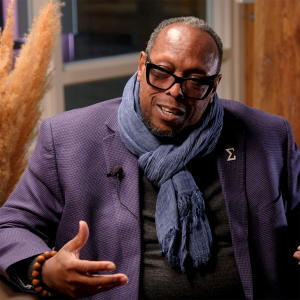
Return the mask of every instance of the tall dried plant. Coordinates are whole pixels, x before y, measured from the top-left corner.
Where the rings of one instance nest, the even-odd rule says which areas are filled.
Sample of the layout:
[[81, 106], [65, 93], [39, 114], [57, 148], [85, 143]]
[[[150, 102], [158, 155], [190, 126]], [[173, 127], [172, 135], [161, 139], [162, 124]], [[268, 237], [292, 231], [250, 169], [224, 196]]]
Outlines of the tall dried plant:
[[16, 0], [12, 0], [8, 9], [8, 17], [3, 32], [0, 32], [0, 208], [12, 192], [24, 172], [26, 168], [29, 157], [29, 148], [37, 133], [37, 125], [41, 115], [40, 102], [50, 85], [51, 75], [49, 68], [54, 48], [61, 28], [60, 17], [60, 4], [58, 0], [54, 0], [44, 1], [38, 18], [34, 20], [32, 28], [16, 60], [15, 67], [11, 70], [12, 66], [13, 50], [13, 27], [14, 23], [13, 12], [13, 6]]

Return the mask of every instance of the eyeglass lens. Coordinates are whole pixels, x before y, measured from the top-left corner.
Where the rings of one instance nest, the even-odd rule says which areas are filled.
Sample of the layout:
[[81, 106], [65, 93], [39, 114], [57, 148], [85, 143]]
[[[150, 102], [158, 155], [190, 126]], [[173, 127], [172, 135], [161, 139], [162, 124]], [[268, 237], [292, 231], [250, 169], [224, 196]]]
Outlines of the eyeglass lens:
[[[152, 85], [158, 88], [160, 88], [166, 90], [170, 88], [176, 79], [171, 75], [158, 69], [152, 68], [149, 73], [149, 80], [151, 84]], [[203, 98], [209, 88], [209, 85], [205, 85], [197, 81], [193, 81], [191, 78], [190, 80], [186, 80], [182, 82], [182, 88], [185, 95], [190, 97], [197, 98]]]

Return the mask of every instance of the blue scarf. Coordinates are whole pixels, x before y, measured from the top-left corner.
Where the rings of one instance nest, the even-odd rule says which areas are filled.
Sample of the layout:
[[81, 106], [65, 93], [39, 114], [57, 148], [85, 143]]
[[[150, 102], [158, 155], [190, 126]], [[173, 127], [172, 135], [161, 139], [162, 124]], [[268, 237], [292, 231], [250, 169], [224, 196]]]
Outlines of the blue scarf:
[[121, 139], [127, 148], [135, 155], [139, 157], [138, 161], [139, 166], [150, 181], [160, 188], [157, 198], [155, 220], [158, 239], [161, 250], [169, 260], [172, 266], [179, 266], [184, 273], [187, 263], [188, 254], [195, 268], [207, 263], [210, 257], [210, 250], [212, 243], [212, 236], [208, 220], [205, 211], [205, 204], [203, 197], [186, 165], [190, 160], [196, 156], [200, 158], [212, 152], [216, 145], [223, 125], [223, 108], [216, 94], [213, 103], [207, 107], [205, 118], [199, 122], [199, 126], [194, 129], [181, 145], [169, 144], [163, 144], [157, 137], [153, 136], [145, 126], [143, 122], [139, 100], [139, 83], [136, 79], [138, 74], [136, 72], [127, 83], [124, 90], [118, 113], [118, 122]]

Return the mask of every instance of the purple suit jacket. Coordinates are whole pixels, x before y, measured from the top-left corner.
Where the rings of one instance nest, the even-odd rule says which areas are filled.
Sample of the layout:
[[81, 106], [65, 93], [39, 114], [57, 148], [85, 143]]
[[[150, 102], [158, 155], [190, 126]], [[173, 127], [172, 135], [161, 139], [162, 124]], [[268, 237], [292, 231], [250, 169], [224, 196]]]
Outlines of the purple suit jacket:
[[[120, 199], [136, 215], [140, 215], [139, 200], [139, 171], [137, 158], [129, 152], [122, 142], [118, 131], [117, 112], [121, 98], [88, 107], [67, 112], [46, 120], [42, 123], [35, 151], [29, 162], [28, 169], [10, 198], [0, 210], [0, 275], [9, 277], [6, 270], [9, 266], [21, 260], [41, 253], [55, 246], [57, 251], [77, 234], [80, 220], [86, 220], [90, 229], [90, 237], [80, 254], [81, 259], [114, 261], [117, 267], [116, 272], [126, 273], [129, 278], [129, 284], [88, 299], [138, 299], [141, 252], [141, 234], [138, 222], [118, 201], [116, 187], [116, 178], [106, 176], [118, 165], [122, 165], [124, 172], [120, 185]], [[296, 281], [295, 274], [299, 275], [299, 269], [293, 255], [299, 245], [300, 157], [289, 123], [282, 117], [268, 114], [233, 101], [221, 100], [225, 110], [224, 125], [217, 147], [218, 155], [217, 164], [228, 215], [235, 257], [242, 284], [247, 299], [287, 299], [293, 287], [299, 291], [300, 281]], [[228, 160], [229, 155], [226, 149], [233, 148], [233, 156], [236, 160]]]

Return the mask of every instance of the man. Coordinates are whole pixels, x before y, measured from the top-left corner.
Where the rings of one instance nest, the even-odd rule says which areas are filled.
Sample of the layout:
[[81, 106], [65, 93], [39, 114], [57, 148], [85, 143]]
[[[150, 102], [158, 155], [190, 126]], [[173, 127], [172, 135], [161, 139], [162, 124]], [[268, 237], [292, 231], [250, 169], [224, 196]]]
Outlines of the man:
[[[44, 286], [60, 293], [75, 297], [95, 296], [90, 299], [291, 299], [299, 292], [299, 269], [293, 255], [300, 260], [299, 229], [300, 186], [298, 182], [300, 167], [300, 153], [294, 142], [290, 126], [284, 118], [253, 109], [234, 101], [219, 100], [215, 92], [222, 77], [219, 73], [222, 57], [222, 44], [217, 35], [201, 20], [190, 17], [165, 20], [152, 34], [146, 50], [140, 56], [138, 71], [127, 83], [122, 99], [116, 99], [90, 107], [65, 113], [43, 122], [34, 154], [29, 163], [29, 169], [8, 201], [1, 209], [0, 228], [1, 275], [15, 282], [22, 279], [36, 256], [54, 247], [59, 252], [43, 264], [41, 275]], [[79, 233], [74, 239], [81, 219]], [[106, 273], [115, 269], [115, 274]]]

